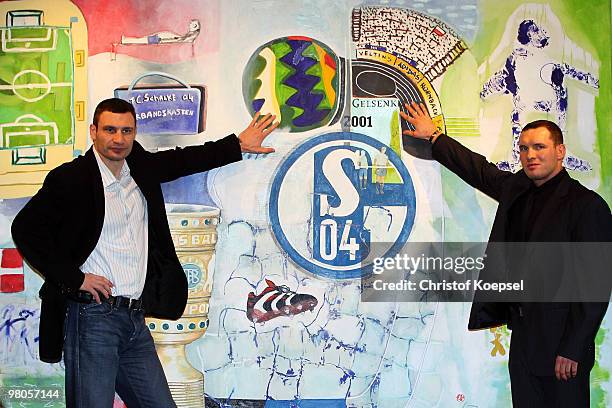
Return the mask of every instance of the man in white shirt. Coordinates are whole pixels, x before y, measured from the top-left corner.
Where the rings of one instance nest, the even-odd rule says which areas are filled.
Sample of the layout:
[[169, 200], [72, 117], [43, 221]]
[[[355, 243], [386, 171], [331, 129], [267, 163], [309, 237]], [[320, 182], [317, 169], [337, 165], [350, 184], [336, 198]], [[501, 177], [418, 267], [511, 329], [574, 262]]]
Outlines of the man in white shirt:
[[261, 146], [262, 141], [278, 124], [271, 115], [256, 117], [238, 137], [231, 135], [215, 142], [155, 153], [146, 152], [135, 140], [136, 134], [135, 110], [129, 102], [113, 98], [101, 102], [96, 109], [90, 131], [93, 147], [84, 155], [51, 171], [39, 191], [16, 216], [12, 227], [13, 239], [26, 259], [46, 280], [39, 294], [42, 298], [39, 343], [41, 361], [60, 362], [63, 353], [66, 370], [66, 406], [83, 408], [112, 407], [115, 390], [129, 407], [175, 407], [150, 333], [144, 322], [144, 315], [176, 320], [183, 312], [187, 298], [187, 283], [173, 246], [166, 217], [160, 183], [241, 160], [241, 152], [268, 153], [275, 150]]

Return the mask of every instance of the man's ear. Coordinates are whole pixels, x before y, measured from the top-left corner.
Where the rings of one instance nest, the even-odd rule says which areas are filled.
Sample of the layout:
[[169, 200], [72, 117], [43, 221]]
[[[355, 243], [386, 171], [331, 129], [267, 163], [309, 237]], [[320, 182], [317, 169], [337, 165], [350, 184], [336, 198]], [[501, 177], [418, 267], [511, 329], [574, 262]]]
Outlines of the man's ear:
[[92, 141], [95, 141], [96, 137], [96, 133], [97, 129], [96, 125], [92, 124], [90, 124], [89, 129], [90, 137]]
[[563, 160], [566, 154], [566, 148], [564, 144], [559, 144], [555, 147], [556, 149], [557, 159], [559, 160]]

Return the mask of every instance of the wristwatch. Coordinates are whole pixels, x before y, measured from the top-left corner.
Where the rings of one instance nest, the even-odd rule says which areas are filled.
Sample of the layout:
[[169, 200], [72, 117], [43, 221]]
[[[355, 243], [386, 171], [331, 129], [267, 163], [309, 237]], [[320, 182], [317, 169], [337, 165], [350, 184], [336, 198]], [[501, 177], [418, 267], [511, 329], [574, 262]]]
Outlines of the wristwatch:
[[441, 133], [436, 129], [431, 135], [432, 136], [429, 136], [427, 140], [431, 144], [433, 143], [433, 139], [438, 135]]

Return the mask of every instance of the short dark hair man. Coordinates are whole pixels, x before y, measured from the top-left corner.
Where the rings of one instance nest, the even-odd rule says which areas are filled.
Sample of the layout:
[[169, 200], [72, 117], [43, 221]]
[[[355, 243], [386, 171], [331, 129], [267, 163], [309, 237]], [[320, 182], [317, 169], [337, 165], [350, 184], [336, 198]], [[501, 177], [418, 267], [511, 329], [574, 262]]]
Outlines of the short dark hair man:
[[39, 339], [40, 359], [46, 362], [59, 362], [62, 357], [62, 344], [66, 371], [66, 399], [68, 407], [91, 408], [113, 406], [115, 390], [129, 407], [176, 407], [173, 400], [150, 333], [144, 322], [144, 315], [177, 320], [183, 313], [187, 299], [187, 283], [171, 239], [160, 183], [241, 160], [241, 152], [268, 153], [274, 149], [261, 146], [262, 141], [278, 125], [270, 115], [260, 118], [258, 114], [238, 137], [231, 135], [214, 142], [155, 153], [148, 152], [137, 142], [135, 113], [132, 104], [113, 98], [102, 101], [96, 109], [89, 132], [93, 145], [84, 155], [51, 171], [40, 189], [16, 216], [12, 226], [13, 239], [26, 260], [46, 279], [39, 293], [42, 298]]
[[[561, 131], [556, 124], [544, 120], [530, 123], [523, 128], [519, 142], [520, 159], [523, 169], [516, 173], [502, 171], [479, 154], [471, 151], [451, 138], [437, 131], [424, 105], [406, 105], [407, 112], [401, 112], [401, 116], [415, 127], [414, 131], [403, 131], [409, 136], [430, 141], [434, 158], [469, 184], [499, 202], [489, 242], [611, 242], [612, 218], [607, 204], [600, 196], [570, 177], [563, 167], [563, 160], [566, 152]], [[469, 329], [480, 329], [507, 324], [512, 330], [509, 364], [513, 406], [518, 407], [589, 407], [589, 374], [594, 362], [594, 339], [607, 309], [608, 303], [489, 303], [475, 303], [470, 314]]]

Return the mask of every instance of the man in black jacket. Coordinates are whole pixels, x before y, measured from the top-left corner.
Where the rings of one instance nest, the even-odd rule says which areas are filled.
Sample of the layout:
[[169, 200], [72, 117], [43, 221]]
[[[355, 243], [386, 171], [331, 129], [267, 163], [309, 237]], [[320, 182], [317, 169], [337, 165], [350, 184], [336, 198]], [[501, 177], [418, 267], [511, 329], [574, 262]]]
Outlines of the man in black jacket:
[[113, 98], [102, 101], [96, 108], [90, 132], [93, 145], [86, 154], [51, 171], [40, 189], [16, 216], [12, 226], [13, 239], [24, 257], [46, 280], [39, 292], [42, 300], [39, 339], [40, 359], [47, 362], [61, 361], [63, 347], [66, 372], [66, 399], [68, 407], [91, 408], [112, 406], [115, 390], [130, 407], [155, 407], [166, 408], [175, 406], [149, 331], [144, 322], [144, 315], [175, 320], [182, 315], [187, 301], [187, 282], [173, 245], [168, 225], [160, 183], [241, 160], [241, 152], [268, 153], [274, 149], [261, 146], [262, 141], [277, 125], [273, 116], [255, 117], [243, 132], [201, 145], [154, 153], [147, 152], [135, 141], [136, 127], [134, 106], [120, 99]]
[[[499, 204], [488, 242], [536, 242], [540, 243], [589, 242], [612, 242], [612, 219], [608, 205], [599, 195], [572, 179], [562, 165], [565, 154], [562, 133], [556, 124], [543, 120], [530, 123], [523, 128], [519, 140], [520, 159], [523, 169], [516, 173], [501, 171], [482, 156], [471, 151], [436, 129], [424, 105], [406, 105], [407, 112], [401, 112], [401, 116], [414, 126], [415, 130], [406, 130], [403, 134], [430, 141], [434, 158], [469, 184], [496, 200]], [[513, 405], [517, 407], [589, 407], [589, 374], [595, 359], [594, 339], [608, 306], [608, 302], [549, 302], [542, 298], [540, 302], [501, 303], [497, 302], [473, 302], [468, 328], [472, 330], [493, 327], [505, 324], [512, 329], [509, 363]], [[514, 265], [521, 264], [536, 274], [543, 271], [528, 264], [534, 262], [558, 264], [561, 269], [551, 269], [563, 276], [564, 264], [558, 261], [566, 254], [556, 253], [558, 259], [513, 259]], [[609, 299], [609, 282], [602, 282], [608, 293], [604, 298]], [[551, 282], [561, 280], [556, 276], [551, 276]], [[512, 272], [525, 273], [520, 267]]]

